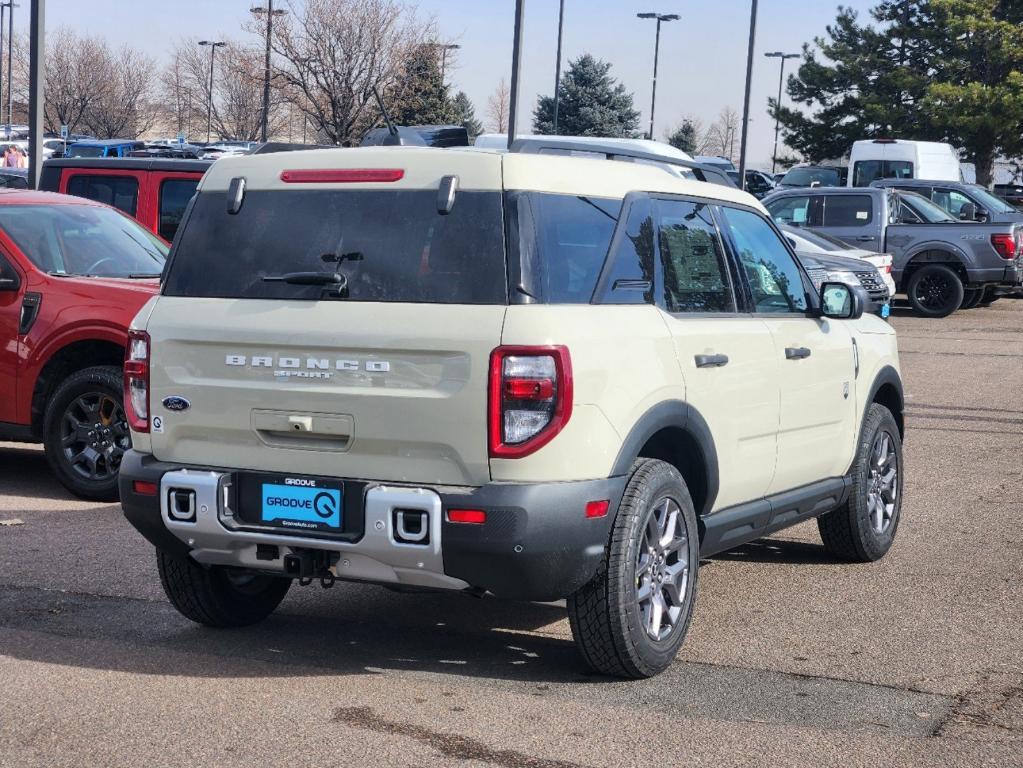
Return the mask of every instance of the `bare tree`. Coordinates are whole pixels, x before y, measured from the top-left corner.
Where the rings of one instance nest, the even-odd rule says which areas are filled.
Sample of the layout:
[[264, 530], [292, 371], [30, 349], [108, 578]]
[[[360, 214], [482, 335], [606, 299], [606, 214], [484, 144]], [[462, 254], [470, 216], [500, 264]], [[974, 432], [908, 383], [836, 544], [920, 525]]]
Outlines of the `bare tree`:
[[115, 54], [106, 53], [101, 61], [106, 81], [105, 85], [88, 106], [84, 115], [84, 121], [90, 132], [101, 138], [136, 137], [150, 129], [157, 119], [158, 109], [155, 104], [153, 88], [155, 81], [155, 61], [140, 51], [124, 46]]
[[[263, 102], [264, 66], [263, 53], [257, 49], [237, 45], [227, 47], [218, 67], [218, 73], [214, 88], [218, 108], [215, 113], [214, 124], [220, 136], [252, 141], [260, 139]], [[288, 121], [288, 115], [285, 96], [280, 87], [280, 78], [276, 78], [278, 82], [271, 81], [268, 123], [268, 132], [271, 136], [284, 130]]]
[[499, 133], [507, 133], [510, 107], [510, 89], [505, 79], [502, 77], [493, 93], [488, 100], [486, 116], [487, 120], [487, 129], [492, 132]]
[[48, 35], [45, 87], [44, 121], [46, 130], [56, 132], [61, 125], [67, 125], [72, 133], [83, 128], [90, 109], [97, 101], [105, 97], [109, 86], [108, 78], [110, 69], [109, 52], [105, 43], [97, 37], [80, 37], [68, 27], [59, 27]]
[[372, 93], [375, 86], [382, 94], [393, 84], [410, 52], [433, 38], [433, 23], [418, 20], [411, 8], [399, 0], [306, 0], [302, 3], [290, 0], [288, 13], [275, 22], [272, 48], [280, 59], [282, 87], [289, 93], [295, 106], [311, 118], [314, 127], [324, 140], [337, 144], [354, 145], [379, 118]]
[[704, 135], [699, 154], [719, 155], [730, 159], [734, 162], [737, 158], [739, 140], [738, 133], [740, 119], [738, 113], [730, 107], [726, 107], [721, 110], [717, 118]]

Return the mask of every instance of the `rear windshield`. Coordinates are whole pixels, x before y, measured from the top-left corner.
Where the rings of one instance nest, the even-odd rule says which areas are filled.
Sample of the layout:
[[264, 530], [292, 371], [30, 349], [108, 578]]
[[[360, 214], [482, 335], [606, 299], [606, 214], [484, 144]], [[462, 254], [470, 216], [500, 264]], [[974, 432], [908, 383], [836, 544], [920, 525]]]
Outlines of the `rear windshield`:
[[854, 178], [853, 186], [859, 187], [868, 186], [874, 181], [881, 179], [913, 179], [913, 163], [908, 161], [882, 160], [868, 160], [866, 161], [856, 161], [853, 172]]
[[82, 157], [82, 158], [99, 157], [103, 156], [103, 147], [86, 145], [84, 146], [71, 146], [68, 150], [67, 156], [71, 158]]
[[840, 175], [838, 169], [808, 168], [796, 168], [788, 171], [782, 179], [781, 184], [798, 187], [823, 186], [840, 186]]
[[[489, 304], [507, 304], [507, 278], [504, 253], [502, 198], [501, 192], [458, 191], [450, 214], [437, 213], [437, 190], [330, 190], [247, 191], [239, 213], [228, 214], [227, 192], [203, 192], [198, 195], [172, 258], [163, 293], [170, 296], [301, 300], [338, 299], [343, 301]], [[263, 280], [291, 272], [336, 272], [346, 277], [346, 289]]]

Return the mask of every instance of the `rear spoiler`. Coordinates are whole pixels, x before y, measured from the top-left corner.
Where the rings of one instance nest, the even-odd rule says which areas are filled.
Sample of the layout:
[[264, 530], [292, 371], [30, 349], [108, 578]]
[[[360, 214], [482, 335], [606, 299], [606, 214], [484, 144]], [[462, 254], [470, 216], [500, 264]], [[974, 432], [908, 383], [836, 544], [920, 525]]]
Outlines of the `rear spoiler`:
[[590, 154], [603, 154], [605, 159], [629, 162], [640, 160], [683, 168], [691, 172], [698, 180], [732, 188], [736, 188], [735, 184], [723, 170], [689, 160], [668, 157], [633, 148], [602, 143], [597, 139], [592, 143], [530, 137], [515, 140], [509, 150], [513, 153], [531, 154], [580, 152]]

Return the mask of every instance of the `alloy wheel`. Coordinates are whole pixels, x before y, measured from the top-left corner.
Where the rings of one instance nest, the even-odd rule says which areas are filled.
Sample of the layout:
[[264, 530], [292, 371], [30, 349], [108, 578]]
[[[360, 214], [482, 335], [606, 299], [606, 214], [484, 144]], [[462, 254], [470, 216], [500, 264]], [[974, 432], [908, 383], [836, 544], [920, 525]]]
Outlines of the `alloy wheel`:
[[927, 274], [921, 279], [915, 289], [915, 297], [919, 304], [929, 309], [936, 310], [944, 308], [952, 299], [954, 292], [951, 280], [946, 274]]
[[677, 628], [683, 617], [683, 608], [687, 594], [689, 581], [689, 533], [684, 516], [678, 504], [667, 496], [654, 505], [647, 520], [636, 563], [636, 578], [637, 600], [646, 634], [655, 641], [665, 640]]
[[105, 393], [94, 392], [82, 395], [71, 402], [65, 410], [61, 420], [61, 448], [63, 456], [68, 465], [78, 476], [93, 482], [104, 482], [117, 475], [124, 452], [131, 447], [130, 433], [122, 406], [116, 399]]
[[898, 489], [898, 462], [892, 437], [886, 431], [881, 431], [875, 436], [870, 455], [867, 498], [867, 511], [872, 529], [879, 534], [885, 533], [892, 524], [896, 509]]

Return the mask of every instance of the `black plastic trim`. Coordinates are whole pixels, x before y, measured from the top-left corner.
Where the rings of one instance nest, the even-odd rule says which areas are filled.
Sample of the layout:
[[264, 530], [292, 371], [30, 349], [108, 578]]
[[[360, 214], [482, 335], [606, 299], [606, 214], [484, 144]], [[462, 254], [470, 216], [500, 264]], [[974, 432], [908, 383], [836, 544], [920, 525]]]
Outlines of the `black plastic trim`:
[[34, 432], [31, 425], [27, 425], [4, 422], [0, 422], [0, 440], [11, 442], [16, 442], [35, 443], [40, 441], [40, 437]]
[[706, 496], [703, 508], [696, 510], [699, 515], [707, 514], [713, 507], [719, 488], [719, 467], [715, 443], [709, 426], [699, 411], [687, 403], [675, 400], [662, 402], [650, 408], [637, 422], [626, 437], [620, 449], [611, 473], [612, 477], [626, 475], [645, 444], [653, 435], [665, 428], [680, 428], [691, 436], [699, 447], [706, 470]]
[[851, 483], [850, 477], [832, 478], [778, 494], [718, 511], [700, 518], [701, 538], [700, 557], [710, 556], [758, 539], [803, 521], [817, 517], [836, 508], [846, 501]]
[[905, 402], [903, 384], [899, 373], [891, 366], [883, 366], [875, 377], [869, 391], [861, 417], [860, 424], [865, 424], [867, 411], [873, 402], [880, 388], [886, 384], [891, 384], [898, 394], [899, 404], [899, 412], [893, 414], [900, 431], [900, 436], [904, 441], [904, 414]]
[[128, 521], [152, 544], [158, 549], [168, 553], [184, 555], [189, 552], [189, 548], [165, 527], [161, 514], [159, 495], [142, 495], [134, 492], [133, 485], [136, 480], [155, 483], [158, 487], [163, 474], [176, 467], [158, 461], [148, 454], [143, 454], [133, 450], [128, 450], [123, 454], [118, 480], [120, 499], [123, 513]]

